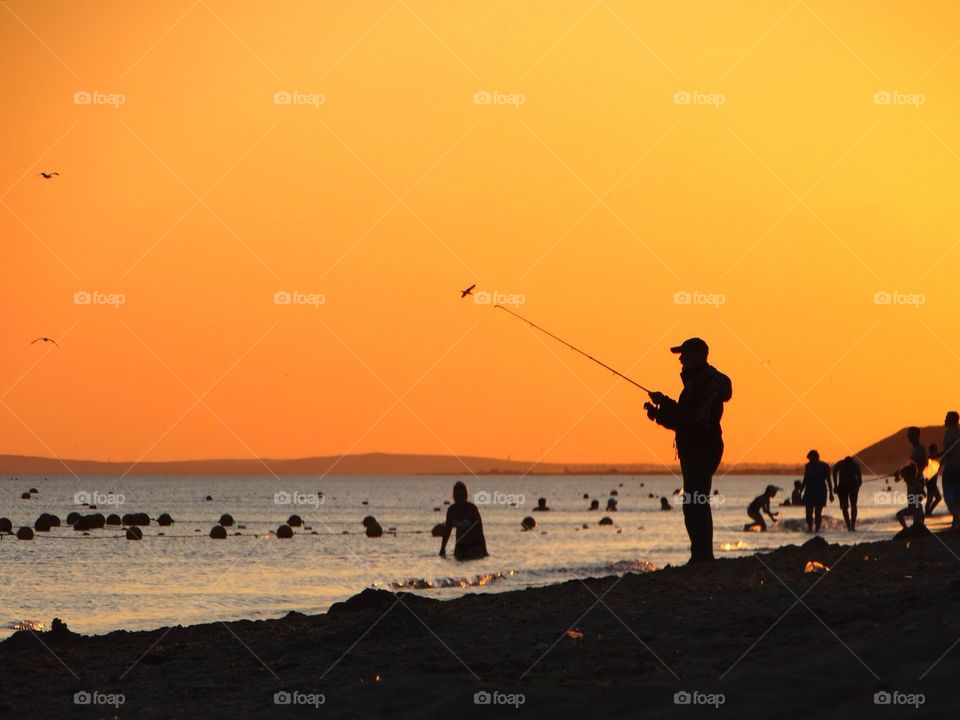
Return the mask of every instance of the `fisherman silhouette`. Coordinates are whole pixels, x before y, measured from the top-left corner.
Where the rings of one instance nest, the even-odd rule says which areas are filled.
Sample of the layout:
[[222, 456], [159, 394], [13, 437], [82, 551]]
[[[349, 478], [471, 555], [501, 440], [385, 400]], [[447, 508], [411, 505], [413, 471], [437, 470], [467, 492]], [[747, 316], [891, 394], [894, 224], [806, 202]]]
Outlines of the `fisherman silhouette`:
[[439, 554], [442, 558], [446, 556], [446, 548], [452, 529], [457, 528], [454, 555], [457, 560], [481, 559], [488, 555], [484, 538], [482, 522], [478, 508], [472, 503], [468, 501], [468, 492], [467, 487], [463, 482], [459, 481], [453, 485], [453, 496], [454, 502], [448, 508], [446, 520], [443, 530], [441, 548]]
[[721, 426], [723, 404], [732, 398], [732, 385], [730, 379], [707, 362], [709, 350], [707, 343], [699, 338], [690, 338], [670, 350], [679, 356], [683, 389], [677, 401], [659, 392], [649, 392], [650, 402], [643, 404], [649, 419], [675, 432], [675, 444], [681, 467], [684, 488], [683, 501], [684, 521], [691, 545], [691, 563], [713, 560], [713, 522], [709, 499], [713, 476], [721, 460], [724, 448]]
[[847, 456], [833, 466], [833, 489], [837, 496], [847, 529], [851, 532], [855, 531], [858, 512], [857, 506], [859, 490], [862, 484], [862, 474], [860, 466], [853, 457]]
[[817, 450], [810, 450], [807, 455], [808, 462], [805, 466], [802, 483], [804, 504], [806, 509], [806, 519], [808, 527], [808, 531], [813, 532], [815, 522], [816, 532], [820, 531], [822, 520], [822, 511], [827, 502], [827, 495], [829, 491], [829, 501], [833, 502], [833, 488], [830, 481], [831, 469], [829, 465], [821, 460]]

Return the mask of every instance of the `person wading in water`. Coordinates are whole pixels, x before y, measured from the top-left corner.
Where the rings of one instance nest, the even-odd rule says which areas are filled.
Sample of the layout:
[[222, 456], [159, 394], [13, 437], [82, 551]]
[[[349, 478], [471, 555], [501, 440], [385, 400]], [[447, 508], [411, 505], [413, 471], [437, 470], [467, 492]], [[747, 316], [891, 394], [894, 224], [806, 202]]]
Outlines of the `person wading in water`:
[[725, 403], [732, 398], [732, 384], [730, 379], [707, 362], [709, 350], [707, 343], [699, 338], [691, 338], [670, 350], [678, 355], [682, 366], [681, 377], [683, 389], [677, 401], [659, 392], [649, 392], [650, 402], [643, 404], [649, 419], [675, 432], [675, 443], [681, 467], [684, 488], [683, 501], [684, 521], [691, 545], [691, 563], [713, 560], [713, 526], [711, 508], [709, 503], [713, 476], [720, 463], [724, 447], [721, 428], [721, 420]]

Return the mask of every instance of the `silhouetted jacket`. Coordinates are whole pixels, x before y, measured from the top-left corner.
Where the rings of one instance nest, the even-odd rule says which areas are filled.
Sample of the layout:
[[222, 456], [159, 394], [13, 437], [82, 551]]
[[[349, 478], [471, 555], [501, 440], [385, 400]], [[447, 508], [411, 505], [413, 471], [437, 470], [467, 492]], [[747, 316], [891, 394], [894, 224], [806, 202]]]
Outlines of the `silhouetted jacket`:
[[684, 369], [681, 373], [683, 388], [678, 400], [666, 399], [657, 409], [655, 419], [658, 424], [675, 431], [677, 452], [682, 454], [699, 449], [716, 449], [722, 441], [721, 420], [723, 413], [723, 404], [732, 398], [732, 384], [730, 378], [708, 364], [696, 368]]

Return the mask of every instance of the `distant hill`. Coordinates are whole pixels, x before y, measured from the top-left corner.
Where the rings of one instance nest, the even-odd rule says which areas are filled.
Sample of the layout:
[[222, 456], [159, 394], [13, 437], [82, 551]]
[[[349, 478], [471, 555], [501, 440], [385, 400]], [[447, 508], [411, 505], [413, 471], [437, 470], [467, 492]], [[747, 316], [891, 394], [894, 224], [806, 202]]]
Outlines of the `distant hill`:
[[[598, 464], [540, 463], [489, 457], [370, 453], [340, 456], [324, 456], [289, 459], [220, 459], [141, 462], [131, 469], [132, 462], [62, 459], [16, 455], [0, 455], [0, 477], [38, 475], [178, 475], [238, 475], [243, 476], [280, 475], [495, 475], [527, 474], [536, 475], [617, 475], [639, 475], [679, 473], [679, 468], [646, 463]], [[751, 464], [737, 466], [735, 472], [742, 474], [795, 474], [799, 469], [793, 466]]]
[[[861, 450], [855, 455], [862, 465], [865, 473], [871, 470], [879, 475], [891, 473], [909, 459], [910, 448], [906, 437], [907, 427], [905, 426], [889, 436]], [[941, 425], [920, 427], [922, 444], [927, 447], [931, 444], [941, 445], [945, 428]]]

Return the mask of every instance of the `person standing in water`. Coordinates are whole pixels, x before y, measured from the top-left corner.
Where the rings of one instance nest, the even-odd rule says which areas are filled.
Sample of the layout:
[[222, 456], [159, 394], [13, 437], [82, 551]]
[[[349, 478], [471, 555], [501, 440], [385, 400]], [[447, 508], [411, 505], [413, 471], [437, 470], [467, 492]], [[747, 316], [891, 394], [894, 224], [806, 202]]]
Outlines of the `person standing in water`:
[[828, 491], [830, 501], [833, 502], [833, 489], [830, 481], [831, 469], [829, 465], [821, 460], [817, 450], [811, 450], [807, 455], [808, 462], [805, 466], [802, 484], [808, 531], [813, 532], [815, 523], [816, 532], [820, 532], [822, 520], [822, 511], [827, 502]]
[[858, 512], [857, 506], [859, 489], [862, 484], [862, 474], [860, 466], [853, 457], [847, 456], [833, 466], [833, 489], [837, 496], [847, 529], [851, 532], [855, 531]]
[[949, 411], [945, 419], [945, 431], [943, 440], [942, 449], [936, 457], [939, 461], [943, 487], [943, 499], [953, 517], [951, 529], [955, 531], [960, 530], [960, 415], [955, 411]]
[[[936, 467], [926, 480], [926, 491], [927, 497], [925, 511], [925, 516], [930, 517], [937, 506], [943, 499], [938, 487], [938, 478], [940, 469], [939, 462]], [[931, 444], [928, 449], [928, 458], [933, 459], [939, 457], [939, 452], [937, 444]]]
[[679, 356], [683, 389], [678, 399], [674, 400], [660, 392], [649, 392], [650, 402], [643, 404], [649, 419], [674, 432], [684, 485], [683, 504], [684, 521], [691, 545], [691, 563], [714, 560], [713, 545], [713, 526], [710, 497], [713, 476], [721, 461], [724, 447], [721, 428], [721, 420], [725, 403], [732, 398], [732, 384], [730, 379], [707, 362], [709, 350], [707, 343], [699, 338], [690, 338], [670, 350]]
[[459, 481], [453, 485], [453, 503], [448, 508], [446, 520], [443, 531], [441, 547], [439, 555], [445, 558], [447, 545], [452, 530], [456, 527], [456, 536], [454, 552], [454, 557], [458, 560], [480, 559], [488, 556], [483, 530], [482, 522], [479, 511], [475, 504], [468, 501], [468, 492], [467, 487], [463, 482]]

